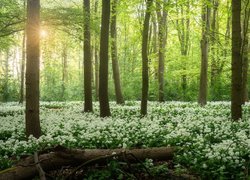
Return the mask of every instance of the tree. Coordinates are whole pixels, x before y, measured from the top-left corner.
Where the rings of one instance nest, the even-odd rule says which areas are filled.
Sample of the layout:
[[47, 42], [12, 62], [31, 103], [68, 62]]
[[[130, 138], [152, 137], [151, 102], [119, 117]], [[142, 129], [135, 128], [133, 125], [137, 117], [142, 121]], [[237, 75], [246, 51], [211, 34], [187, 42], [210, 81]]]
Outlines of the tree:
[[147, 114], [147, 108], [148, 90], [149, 83], [148, 70], [148, 43], [149, 33], [148, 35], [149, 27], [149, 23], [151, 11], [151, 7], [153, 2], [153, 0], [147, 0], [146, 10], [143, 27], [142, 42], [142, 52], [141, 50], [142, 56], [142, 89], [141, 108], [141, 115], [143, 115], [143, 116]]
[[241, 36], [241, 1], [237, 0], [232, 0], [232, 80], [231, 101], [231, 109], [232, 119], [234, 120], [238, 120], [243, 117], [242, 116], [242, 87], [242, 69], [241, 48], [241, 41], [242, 43]]
[[65, 92], [67, 84], [68, 78], [68, 63], [67, 44], [64, 44], [62, 48], [62, 90], [61, 99], [64, 100], [65, 100], [66, 96], [65, 98]]
[[111, 115], [109, 104], [108, 91], [108, 59], [109, 39], [109, 32], [110, 12], [110, 0], [102, 0], [102, 13], [101, 28], [100, 47], [100, 53], [99, 82], [99, 94], [100, 112], [100, 116], [102, 117], [106, 117]]
[[243, 71], [242, 77], [243, 85], [242, 83], [243, 93], [242, 91], [243, 97], [243, 103], [244, 103], [249, 100], [248, 93], [248, 78], [249, 60], [248, 56], [249, 54], [249, 25], [250, 7], [249, 5], [250, 1], [248, 0], [246, 1], [244, 1], [244, 11], [243, 15], [242, 36], [242, 62], [243, 67], [242, 71]]
[[[182, 3], [180, 3], [180, 7], [177, 6], [178, 4], [178, 0], [176, 0], [176, 6], [177, 15], [176, 26], [178, 33], [178, 37], [180, 44], [180, 46], [181, 54], [184, 59], [185, 60], [183, 64], [182, 82], [181, 84], [183, 93], [183, 97], [184, 99], [186, 95], [187, 83], [187, 76], [186, 72], [187, 68], [186, 66], [186, 62], [185, 62], [187, 58], [189, 46], [190, 36], [190, 15], [189, 17], [190, 11], [190, 2], [191, 1], [187, 0], [186, 9], [185, 6], [184, 8]], [[178, 16], [182, 15], [181, 16], [181, 17]]]
[[39, 116], [39, 78], [40, 48], [40, 0], [29, 0], [27, 4], [27, 23], [26, 27], [27, 33], [27, 38], [26, 47], [27, 51], [26, 74], [26, 109], [25, 113], [26, 127], [26, 133], [27, 137], [31, 135], [37, 138], [41, 135], [40, 121]]
[[90, 1], [88, 0], [84, 0], [84, 18], [85, 16], [84, 23], [84, 102], [85, 100], [84, 107], [84, 112], [91, 112], [93, 111], [92, 102], [92, 83], [91, 85], [92, 77], [92, 70], [91, 51], [91, 45], [90, 24]]
[[[19, 103], [21, 103], [22, 105], [24, 98], [24, 80], [25, 68], [25, 64], [26, 54], [25, 49], [26, 43], [25, 45], [26, 41], [26, 32], [25, 29], [23, 33], [22, 46], [22, 53], [21, 68], [21, 80], [20, 84], [21, 82], [20, 87], [20, 96]], [[26, 9], [26, 1], [24, 1], [24, 9]]]
[[219, 71], [218, 66], [219, 65], [215, 62], [218, 61], [218, 54], [216, 54], [216, 39], [217, 41], [219, 40], [218, 35], [218, 12], [219, 0], [213, 0], [213, 5], [211, 28], [211, 44], [210, 42], [211, 48], [211, 81], [210, 81], [212, 93], [214, 93], [215, 86], [216, 80], [217, 82], [217, 78]]
[[164, 101], [164, 81], [165, 57], [165, 52], [167, 35], [167, 31], [166, 27], [167, 23], [167, 19], [166, 2], [168, 0], [164, 0], [163, 4], [163, 8], [158, 1], [157, 3], [158, 8], [157, 9], [158, 24], [159, 28], [158, 37], [159, 48], [158, 53], [158, 91], [159, 94], [158, 99], [161, 103], [162, 102]]
[[210, 28], [210, 8], [208, 4], [209, 0], [208, 2], [203, 1], [202, 14], [202, 38], [200, 43], [201, 47], [201, 66], [200, 79], [200, 83], [199, 94], [198, 103], [202, 106], [206, 105], [207, 101], [207, 80], [208, 58], [208, 39]]
[[116, 99], [117, 104], [123, 104], [124, 102], [124, 100], [121, 89], [120, 76], [119, 66], [117, 54], [117, 32], [116, 28], [117, 10], [117, 0], [113, 0], [112, 3], [111, 23], [111, 52], [112, 62], [113, 76], [115, 89]]

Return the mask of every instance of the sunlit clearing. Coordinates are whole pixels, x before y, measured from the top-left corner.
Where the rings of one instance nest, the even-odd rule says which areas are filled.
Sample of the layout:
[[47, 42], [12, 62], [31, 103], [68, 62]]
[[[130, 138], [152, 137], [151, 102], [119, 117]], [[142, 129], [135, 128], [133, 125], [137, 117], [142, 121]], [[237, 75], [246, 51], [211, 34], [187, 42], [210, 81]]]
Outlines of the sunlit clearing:
[[45, 30], [40, 30], [40, 34], [41, 38], [44, 38], [48, 36], [48, 32]]

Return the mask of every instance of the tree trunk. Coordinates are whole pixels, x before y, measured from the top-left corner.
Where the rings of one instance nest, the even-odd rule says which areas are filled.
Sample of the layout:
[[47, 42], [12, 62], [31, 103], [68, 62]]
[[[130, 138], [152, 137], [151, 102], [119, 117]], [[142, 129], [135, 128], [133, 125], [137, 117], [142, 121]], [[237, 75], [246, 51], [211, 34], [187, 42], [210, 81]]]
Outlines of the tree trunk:
[[62, 92], [61, 99], [64, 100], [65, 100], [65, 91], [67, 84], [67, 73], [68, 69], [67, 71], [68, 66], [67, 53], [67, 45], [64, 45], [62, 52]]
[[100, 49], [100, 66], [99, 81], [99, 94], [100, 112], [100, 116], [102, 117], [106, 117], [111, 115], [109, 104], [108, 89], [108, 61], [109, 37], [109, 32], [110, 12], [110, 0], [102, 0], [102, 15], [101, 30]]
[[84, 0], [84, 112], [91, 112], [93, 111], [92, 98], [92, 83], [91, 85], [92, 79], [92, 70], [91, 51], [91, 46], [90, 23], [90, 0]]
[[244, 13], [243, 24], [242, 29], [243, 27], [242, 40], [242, 62], [243, 70], [242, 68], [243, 73], [242, 77], [243, 83], [242, 87], [243, 93], [242, 91], [243, 97], [243, 104], [249, 100], [248, 93], [248, 72], [249, 62], [248, 58], [249, 52], [249, 25], [250, 7], [249, 5], [250, 1], [248, 0], [244, 2]]
[[9, 53], [9, 49], [7, 49], [6, 52], [5, 62], [4, 77], [4, 81], [3, 96], [3, 100], [4, 102], [8, 102], [9, 100], [10, 93], [9, 92], [9, 55], [10, 57]]
[[[133, 163], [138, 162], [138, 160], [142, 161], [146, 159], [146, 158], [160, 161], [169, 160], [173, 159], [174, 152], [174, 148], [164, 147], [158, 147], [160, 148], [137, 149], [125, 150], [127, 149], [89, 149], [83, 150], [73, 149], [69, 150], [64, 148], [57, 148], [61, 150], [56, 149], [52, 152], [45, 154], [40, 155], [39, 158], [40, 164], [44, 171], [49, 171], [57, 169], [63, 166], [67, 166], [71, 165], [76, 166], [86, 162], [101, 163], [106, 163], [108, 158], [109, 159], [113, 157], [117, 157], [117, 160], [124, 161], [124, 157], [128, 162]], [[33, 165], [34, 163], [33, 157], [29, 157], [24, 160], [19, 162], [15, 167], [1, 171], [0, 172], [0, 180], [21, 179], [31, 179], [38, 175], [38, 172], [35, 166]]]
[[[190, 27], [190, 19], [189, 15], [190, 11], [190, 1], [188, 0], [187, 3], [186, 8], [185, 10], [183, 6], [181, 3], [180, 7], [177, 6], [178, 0], [176, 0], [176, 6], [177, 16], [176, 25], [178, 34], [178, 38], [180, 43], [180, 47], [182, 58], [183, 56], [185, 60], [182, 65], [183, 67], [183, 74], [181, 77], [181, 85], [183, 93], [183, 99], [184, 101], [186, 96], [187, 82], [187, 78], [186, 71], [187, 67], [186, 66], [186, 62], [185, 62], [187, 58], [189, 46], [190, 38], [189, 39]], [[179, 15], [181, 12], [181, 17], [179, 20]], [[184, 17], [185, 14], [185, 19]]]
[[153, 0], [147, 0], [147, 4], [145, 16], [143, 28], [142, 47], [142, 90], [141, 109], [141, 115], [143, 115], [143, 116], [147, 114], [147, 104], [149, 83], [148, 70], [148, 43], [149, 33], [148, 35], [149, 29], [149, 23], [151, 11], [151, 7], [153, 2]]
[[231, 109], [232, 119], [234, 120], [238, 120], [243, 117], [242, 116], [242, 87], [242, 68], [241, 47], [241, 1], [237, 0], [232, 0], [232, 78], [231, 105]]
[[202, 31], [201, 50], [201, 64], [200, 81], [200, 85], [199, 94], [198, 103], [202, 106], [206, 105], [207, 101], [207, 79], [208, 59], [208, 40], [210, 25], [210, 8], [208, 4], [207, 6], [207, 2], [204, 2], [202, 9]]
[[218, 74], [218, 65], [216, 63], [216, 57], [217, 59], [216, 52], [216, 40], [220, 40], [218, 39], [217, 38], [217, 33], [218, 29], [217, 24], [218, 11], [218, 7], [219, 3], [218, 0], [213, 0], [213, 11], [212, 15], [211, 32], [211, 65], [211, 80], [210, 85], [211, 83], [211, 89], [213, 93], [215, 91], [214, 86], [216, 82], [217, 78], [216, 78]]
[[25, 113], [26, 127], [26, 134], [28, 138], [31, 134], [32, 135], [37, 138], [41, 135], [40, 121], [39, 116], [39, 79], [40, 71], [39, 73], [40, 59], [40, 22], [40, 0], [29, 0], [27, 6], [27, 27], [26, 25], [27, 34], [26, 51], [27, 49], [26, 78], [26, 109]]
[[157, 6], [159, 7], [157, 8], [158, 26], [159, 26], [158, 37], [159, 46], [158, 55], [158, 94], [159, 92], [158, 98], [159, 102], [163, 102], [164, 100], [164, 79], [165, 61], [165, 53], [167, 34], [167, 27], [166, 29], [167, 21], [167, 13], [165, 7], [166, 9], [166, 0], [165, 0], [162, 8], [158, 1]]
[[[99, 99], [99, 66], [98, 51], [98, 43], [97, 36], [95, 33], [94, 46], [94, 57], [95, 61], [94, 64], [95, 62], [94, 68], [95, 66], [95, 89], [96, 101], [100, 100]], [[96, 0], [95, 1], [94, 8], [95, 16], [97, 16], [98, 10], [98, 2], [100, 1]]]
[[[24, 100], [24, 80], [25, 68], [25, 64], [26, 54], [25, 49], [26, 43], [25, 45], [26, 38], [26, 34], [25, 29], [23, 33], [22, 48], [22, 53], [21, 68], [21, 74], [20, 89], [20, 96], [19, 103], [22, 104]], [[24, 2], [26, 2], [25, 0]]]
[[117, 104], [124, 104], [124, 99], [122, 93], [120, 79], [120, 74], [118, 61], [117, 52], [117, 32], [116, 28], [117, 6], [117, 0], [113, 0], [112, 3], [111, 28], [111, 50], [112, 62], [113, 76], [115, 89], [116, 99]]

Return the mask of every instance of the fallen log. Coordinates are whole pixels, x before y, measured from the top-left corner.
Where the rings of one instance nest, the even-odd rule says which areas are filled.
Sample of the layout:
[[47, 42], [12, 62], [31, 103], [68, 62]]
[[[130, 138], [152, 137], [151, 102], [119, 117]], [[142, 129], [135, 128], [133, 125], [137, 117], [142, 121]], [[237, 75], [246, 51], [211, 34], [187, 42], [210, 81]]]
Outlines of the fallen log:
[[37, 163], [39, 163], [42, 168], [45, 172], [57, 169], [63, 166], [77, 166], [81, 164], [89, 161], [90, 163], [93, 159], [93, 163], [105, 163], [107, 158], [115, 157], [119, 160], [124, 160], [124, 155], [128, 154], [127, 155], [125, 160], [131, 163], [145, 160], [147, 158], [155, 160], [163, 161], [172, 159], [174, 154], [174, 148], [166, 147], [153, 148], [139, 149], [88, 149], [84, 150], [76, 149], [68, 149], [60, 147], [61, 148], [56, 148], [52, 151], [44, 154], [39, 154], [39, 162], [35, 163], [34, 162], [34, 157], [28, 157], [22, 160], [13, 167], [2, 171], [0, 171], [0, 180], [15, 180], [30, 179], [38, 175], [38, 172], [36, 167]]

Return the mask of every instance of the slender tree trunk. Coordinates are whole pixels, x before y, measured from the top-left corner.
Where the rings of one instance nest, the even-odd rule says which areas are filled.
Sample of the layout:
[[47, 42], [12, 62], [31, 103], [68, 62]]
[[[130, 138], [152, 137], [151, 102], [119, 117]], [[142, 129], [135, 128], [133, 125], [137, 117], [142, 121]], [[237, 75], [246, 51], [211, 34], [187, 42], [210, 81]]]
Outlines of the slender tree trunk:
[[99, 99], [99, 62], [98, 53], [97, 40], [95, 40], [95, 52], [94, 50], [95, 56], [94, 54], [95, 58], [95, 81], [96, 97], [97, 102]]
[[167, 13], [165, 9], [166, 5], [166, 0], [165, 0], [162, 8], [158, 2], [157, 4], [158, 8], [157, 8], [158, 26], [159, 26], [158, 37], [159, 46], [158, 55], [158, 93], [159, 93], [158, 97], [159, 102], [163, 102], [164, 100], [164, 79], [165, 61], [165, 53], [167, 34], [167, 27], [166, 29], [167, 21]]
[[153, 0], [147, 0], [147, 4], [146, 11], [143, 28], [142, 47], [142, 90], [141, 109], [141, 115], [143, 115], [143, 116], [147, 114], [147, 108], [148, 90], [149, 85], [148, 68], [148, 51], [149, 27], [149, 23], [151, 11], [151, 7], [153, 2]]
[[40, 71], [39, 73], [40, 59], [40, 39], [39, 35], [40, 27], [40, 0], [29, 0], [27, 6], [27, 24], [26, 28], [27, 32], [27, 38], [26, 47], [27, 51], [26, 74], [26, 109], [25, 113], [26, 127], [26, 134], [28, 138], [31, 134], [32, 135], [37, 138], [40, 137], [41, 133], [39, 114], [39, 79]]
[[216, 52], [216, 46], [215, 48], [216, 43], [215, 43], [217, 39], [217, 25], [218, 7], [219, 3], [218, 0], [213, 0], [213, 11], [212, 15], [211, 32], [211, 65], [211, 82], [210, 80], [211, 88], [212, 92], [214, 92], [214, 86], [217, 78], [216, 78], [218, 74], [218, 68], [216, 62], [216, 57], [217, 59]]
[[117, 104], [122, 104], [124, 103], [124, 99], [122, 93], [120, 79], [120, 74], [118, 61], [117, 52], [117, 32], [116, 28], [117, 6], [117, 0], [113, 0], [112, 2], [112, 6], [111, 27], [111, 50], [112, 62], [113, 76], [115, 89], [116, 99]]
[[5, 76], [4, 80], [4, 84], [3, 97], [3, 101], [5, 102], [9, 101], [9, 95], [10, 97], [9, 90], [9, 55], [10, 57], [9, 48], [6, 52], [5, 63], [4, 76]]
[[66, 44], [63, 48], [62, 57], [62, 92], [61, 99], [65, 100], [65, 90], [67, 85], [67, 81], [68, 77], [67, 78], [68, 69], [67, 71], [68, 66], [67, 53], [67, 48]]
[[[185, 60], [183, 63], [183, 74], [181, 77], [181, 81], [182, 79], [181, 85], [183, 93], [183, 98], [184, 100], [186, 96], [187, 82], [187, 77], [186, 72], [187, 68], [186, 66], [186, 62], [185, 62], [187, 58], [190, 39], [189, 37], [190, 31], [190, 19], [189, 15], [190, 11], [190, 1], [188, 0], [187, 2], [186, 9], [184, 9], [183, 5], [180, 5], [180, 7], [177, 6], [178, 4], [178, 0], [176, 0], [176, 6], [177, 15], [176, 26], [178, 34], [178, 38], [180, 43], [180, 47], [182, 58], [183, 56]], [[179, 20], [179, 15], [181, 12], [181, 17]], [[186, 16], [184, 19], [184, 15]]]
[[109, 104], [108, 89], [108, 59], [109, 39], [109, 32], [110, 12], [110, 0], [102, 0], [102, 13], [101, 30], [100, 49], [100, 61], [99, 86], [99, 90], [100, 116], [102, 117], [106, 117], [111, 115]]
[[243, 104], [249, 100], [248, 93], [248, 72], [249, 62], [248, 58], [249, 52], [249, 24], [250, 8], [250, 4], [249, 6], [250, 1], [248, 0], [244, 2], [244, 20], [243, 24], [242, 43], [242, 59], [243, 67], [242, 71], [243, 75], [242, 76], [243, 80], [242, 91], [243, 89], [242, 95], [243, 93]]
[[[23, 33], [22, 48], [22, 53], [21, 68], [21, 77], [20, 92], [20, 96], [19, 103], [22, 104], [24, 100], [24, 80], [25, 68], [25, 64], [26, 54], [25, 49], [26, 43], [25, 45], [26, 39], [26, 34], [25, 29]], [[25, 0], [24, 2], [26, 2]]]
[[207, 6], [207, 2], [204, 2], [202, 9], [202, 31], [201, 50], [201, 64], [200, 81], [200, 85], [199, 94], [198, 103], [202, 106], [206, 105], [207, 101], [207, 82], [208, 76], [207, 78], [208, 60], [208, 40], [210, 25], [210, 8], [208, 4]]
[[92, 83], [92, 70], [91, 51], [91, 46], [90, 23], [90, 0], [84, 0], [84, 42], [84, 102], [84, 112], [91, 112], [93, 111], [92, 98], [92, 86], [91, 81]]
[[242, 116], [242, 87], [242, 68], [241, 47], [241, 41], [242, 43], [241, 36], [241, 1], [237, 0], [232, 0], [232, 78], [231, 105], [231, 109], [232, 119], [234, 120], [238, 120], [243, 117]]
[[[99, 53], [98, 48], [98, 41], [97, 36], [95, 33], [94, 46], [94, 51], [95, 67], [95, 89], [96, 101], [100, 100], [99, 99], [99, 64], [98, 51]], [[94, 9], [95, 15], [97, 18], [98, 10], [98, 4], [99, 0], [95, 0]]]

